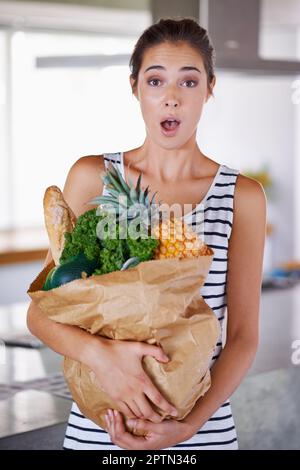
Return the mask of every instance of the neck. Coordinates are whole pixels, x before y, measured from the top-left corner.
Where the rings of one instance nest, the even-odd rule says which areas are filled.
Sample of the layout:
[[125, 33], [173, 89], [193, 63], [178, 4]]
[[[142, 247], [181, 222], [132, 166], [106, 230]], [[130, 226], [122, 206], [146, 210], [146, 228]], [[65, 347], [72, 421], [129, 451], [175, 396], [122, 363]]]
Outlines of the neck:
[[136, 163], [149, 175], [158, 182], [163, 183], [173, 183], [180, 180], [191, 179], [195, 173], [195, 169], [202, 165], [204, 163], [205, 157], [200, 150], [195, 140], [192, 142], [188, 142], [182, 147], [178, 149], [173, 148], [169, 149], [163, 148], [152, 141], [151, 142], [146, 138], [143, 144], [138, 151], [140, 157]]

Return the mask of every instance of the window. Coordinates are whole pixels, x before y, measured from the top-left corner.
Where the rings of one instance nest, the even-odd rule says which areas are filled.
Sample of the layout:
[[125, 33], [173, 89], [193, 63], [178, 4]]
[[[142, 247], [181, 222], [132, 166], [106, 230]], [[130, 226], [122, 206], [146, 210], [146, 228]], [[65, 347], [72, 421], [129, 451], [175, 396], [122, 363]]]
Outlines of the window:
[[[46, 186], [57, 185], [62, 189], [69, 168], [80, 156], [125, 150], [141, 144], [145, 133], [137, 100], [132, 95], [129, 80], [129, 59], [138, 36], [137, 27], [129, 22], [128, 12], [118, 10], [106, 21], [108, 13], [99, 16], [102, 32], [65, 31], [65, 25], [59, 30], [29, 28], [25, 29], [9, 27], [0, 31], [0, 151], [1, 157], [0, 190], [1, 205], [0, 218], [0, 230], [13, 228], [44, 227], [42, 200]], [[134, 12], [130, 17], [132, 22], [141, 13]], [[121, 17], [123, 26], [116, 32]], [[149, 20], [147, 11], [143, 19]], [[128, 19], [125, 27], [123, 19]], [[142, 21], [142, 27], [147, 25]]]

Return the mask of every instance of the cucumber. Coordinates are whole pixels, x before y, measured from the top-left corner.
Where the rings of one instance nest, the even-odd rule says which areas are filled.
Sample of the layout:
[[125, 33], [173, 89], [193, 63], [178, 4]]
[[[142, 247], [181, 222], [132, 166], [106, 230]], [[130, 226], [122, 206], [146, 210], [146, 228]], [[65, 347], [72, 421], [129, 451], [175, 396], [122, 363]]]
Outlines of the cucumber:
[[46, 291], [51, 289], [51, 282], [52, 276], [54, 272], [57, 268], [55, 265], [49, 272], [47, 276], [42, 290]]
[[72, 281], [76, 279], [82, 279], [82, 272], [85, 272], [88, 277], [94, 272], [98, 265], [98, 262], [95, 260], [90, 260], [86, 257], [84, 253], [81, 253], [69, 261], [60, 266], [53, 268], [49, 273], [43, 288], [43, 290], [47, 290], [55, 288]]

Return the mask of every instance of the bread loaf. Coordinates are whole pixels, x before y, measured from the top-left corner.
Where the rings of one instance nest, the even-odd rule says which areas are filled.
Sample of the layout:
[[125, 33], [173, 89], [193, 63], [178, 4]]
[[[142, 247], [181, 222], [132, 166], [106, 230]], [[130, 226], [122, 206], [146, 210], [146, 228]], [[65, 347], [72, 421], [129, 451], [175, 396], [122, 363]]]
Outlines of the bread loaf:
[[60, 189], [56, 186], [51, 186], [46, 189], [43, 200], [45, 224], [47, 230], [51, 252], [55, 265], [59, 265], [59, 261], [64, 245], [64, 232], [72, 232], [76, 222], [76, 217], [66, 202]]

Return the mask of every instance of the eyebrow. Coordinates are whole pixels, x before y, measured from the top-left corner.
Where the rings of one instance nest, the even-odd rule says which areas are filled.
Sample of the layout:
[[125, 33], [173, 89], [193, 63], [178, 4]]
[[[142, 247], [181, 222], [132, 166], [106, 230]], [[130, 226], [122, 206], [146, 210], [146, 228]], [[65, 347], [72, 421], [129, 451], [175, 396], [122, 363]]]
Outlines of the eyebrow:
[[[189, 71], [194, 70], [200, 73], [202, 72], [197, 68], [193, 66], [184, 66], [180, 68], [179, 71]], [[153, 69], [166, 70], [166, 68], [160, 65], [153, 65], [149, 67], [143, 72], [145, 73], [150, 70]]]

